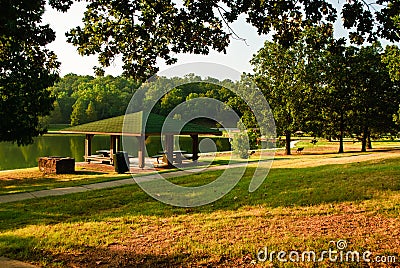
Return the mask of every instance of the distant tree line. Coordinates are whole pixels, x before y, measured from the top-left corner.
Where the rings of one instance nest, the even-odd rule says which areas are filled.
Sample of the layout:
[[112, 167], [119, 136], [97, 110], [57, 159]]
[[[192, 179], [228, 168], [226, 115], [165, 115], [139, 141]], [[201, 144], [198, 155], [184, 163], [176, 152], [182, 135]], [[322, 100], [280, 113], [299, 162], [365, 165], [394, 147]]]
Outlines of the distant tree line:
[[[101, 77], [84, 76], [73, 74], [68, 74], [62, 78], [52, 87], [49, 90], [55, 98], [54, 109], [50, 115], [43, 119], [47, 124], [65, 124], [76, 125], [90, 122], [125, 114], [127, 108], [133, 94], [142, 94], [138, 91], [139, 86], [145, 94], [140, 98], [140, 102], [133, 104], [134, 111], [140, 111], [149, 106], [149, 103], [154, 103], [155, 92], [164, 91], [169, 88], [173, 88], [168, 93], [164, 94], [160, 100], [156, 101], [151, 112], [166, 116], [176, 107], [181, 104], [192, 99], [201, 98], [213, 98], [232, 107], [236, 113], [252, 127], [257, 125], [250, 125], [253, 123], [252, 114], [245, 104], [231, 89], [244, 87], [243, 80], [237, 81], [226, 80], [222, 81], [211, 77], [204, 78], [191, 74], [181, 77], [174, 77], [170, 78], [162, 77], [155, 77], [151, 83], [139, 83], [121, 76], [115, 77], [111, 76]], [[223, 112], [222, 109], [206, 102], [202, 102], [205, 105], [185, 107], [190, 110], [192, 114], [206, 110], [210, 114], [215, 114]], [[205, 120], [201, 123], [209, 124], [213, 122]], [[177, 114], [179, 118], [184, 119], [185, 115]]]
[[103, 77], [81, 76], [74, 74], [69, 74], [61, 78], [50, 90], [55, 97], [54, 108], [50, 116], [46, 119], [47, 123], [54, 124], [67, 124], [76, 125], [98, 120], [112, 117], [124, 114], [131, 97], [140, 84], [133, 80], [122, 77], [117, 77], [109, 76]]

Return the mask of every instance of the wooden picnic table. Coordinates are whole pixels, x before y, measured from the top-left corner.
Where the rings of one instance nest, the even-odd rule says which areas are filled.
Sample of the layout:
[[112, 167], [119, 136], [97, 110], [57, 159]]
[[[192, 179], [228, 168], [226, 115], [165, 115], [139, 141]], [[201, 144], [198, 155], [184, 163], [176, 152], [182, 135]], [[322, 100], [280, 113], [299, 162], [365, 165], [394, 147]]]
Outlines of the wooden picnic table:
[[[177, 151], [173, 151], [173, 162], [175, 162], [179, 164], [182, 164], [182, 160], [186, 159], [185, 154], [188, 151], [180, 150], [175, 150]], [[157, 155], [152, 156], [152, 157], [157, 159], [157, 163], [160, 164], [159, 160], [161, 159], [164, 161], [162, 162], [167, 162], [167, 156], [168, 152], [166, 151], [159, 151]]]
[[108, 150], [97, 150], [95, 155], [90, 155], [85, 157], [85, 160], [90, 163], [92, 161], [100, 162], [106, 164], [113, 164], [113, 159], [110, 155], [110, 151]]
[[103, 155], [105, 157], [110, 157], [110, 150], [106, 150], [102, 149], [104, 150], [97, 150], [96, 153], [99, 154]]

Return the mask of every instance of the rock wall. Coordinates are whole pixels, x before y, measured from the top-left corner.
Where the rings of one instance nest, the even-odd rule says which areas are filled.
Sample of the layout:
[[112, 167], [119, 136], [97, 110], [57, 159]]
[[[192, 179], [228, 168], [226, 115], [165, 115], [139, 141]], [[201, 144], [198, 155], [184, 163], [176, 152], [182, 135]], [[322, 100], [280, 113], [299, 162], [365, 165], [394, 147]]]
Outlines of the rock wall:
[[74, 158], [66, 157], [41, 157], [38, 162], [39, 168], [39, 170], [46, 174], [68, 174], [75, 173], [75, 160]]

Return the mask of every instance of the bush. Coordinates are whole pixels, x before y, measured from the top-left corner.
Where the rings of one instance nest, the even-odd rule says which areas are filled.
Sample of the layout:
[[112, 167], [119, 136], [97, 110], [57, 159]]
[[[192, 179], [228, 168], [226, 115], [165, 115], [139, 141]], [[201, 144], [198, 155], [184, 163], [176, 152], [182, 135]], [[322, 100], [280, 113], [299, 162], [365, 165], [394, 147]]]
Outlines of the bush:
[[239, 132], [241, 133], [235, 133], [232, 140], [231, 139], [231, 144], [233, 152], [243, 159], [247, 159], [249, 157], [249, 153], [248, 152], [250, 148], [249, 143], [249, 139], [247, 133], [243, 131]]

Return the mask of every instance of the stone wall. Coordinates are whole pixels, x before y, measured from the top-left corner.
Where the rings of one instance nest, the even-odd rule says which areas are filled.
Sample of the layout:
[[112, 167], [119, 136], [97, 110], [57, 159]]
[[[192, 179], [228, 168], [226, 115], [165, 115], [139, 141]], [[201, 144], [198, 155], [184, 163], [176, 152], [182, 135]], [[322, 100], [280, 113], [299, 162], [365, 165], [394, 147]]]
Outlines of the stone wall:
[[75, 172], [75, 160], [74, 158], [66, 157], [41, 157], [38, 162], [39, 168], [39, 170], [46, 174], [71, 174]]

